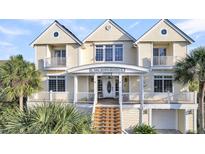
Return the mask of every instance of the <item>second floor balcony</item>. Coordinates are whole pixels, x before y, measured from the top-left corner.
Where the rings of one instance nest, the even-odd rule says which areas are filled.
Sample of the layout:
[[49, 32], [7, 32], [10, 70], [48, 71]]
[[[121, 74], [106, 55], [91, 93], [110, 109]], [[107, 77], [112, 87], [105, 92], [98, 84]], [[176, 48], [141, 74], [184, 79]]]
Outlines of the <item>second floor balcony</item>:
[[44, 68], [57, 68], [66, 67], [66, 57], [52, 57], [44, 59]]
[[173, 66], [174, 64], [174, 57], [172, 56], [153, 56], [153, 66]]

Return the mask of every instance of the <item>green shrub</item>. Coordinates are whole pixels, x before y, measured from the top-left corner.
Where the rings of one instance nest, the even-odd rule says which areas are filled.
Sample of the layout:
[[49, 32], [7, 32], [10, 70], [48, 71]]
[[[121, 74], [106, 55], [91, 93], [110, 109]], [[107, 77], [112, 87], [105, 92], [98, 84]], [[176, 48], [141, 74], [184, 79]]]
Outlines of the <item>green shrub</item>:
[[154, 129], [155, 128], [145, 124], [139, 124], [135, 126], [134, 125], [133, 132], [133, 133], [138, 134], [156, 134], [156, 130]]
[[91, 118], [87, 115], [80, 112], [73, 106], [69, 105], [65, 105], [53, 103], [49, 103], [51, 104], [46, 104], [39, 106], [37, 106], [29, 110], [23, 111], [16, 107], [13, 109], [6, 109], [2, 114], [0, 129], [0, 132], [4, 133], [21, 134], [79, 134], [92, 133], [91, 128]]

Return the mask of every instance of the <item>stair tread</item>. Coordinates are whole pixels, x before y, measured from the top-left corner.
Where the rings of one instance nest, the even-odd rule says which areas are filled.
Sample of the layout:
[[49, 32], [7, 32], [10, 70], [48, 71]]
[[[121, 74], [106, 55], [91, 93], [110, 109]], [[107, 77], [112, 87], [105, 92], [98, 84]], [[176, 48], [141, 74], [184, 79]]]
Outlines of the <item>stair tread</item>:
[[118, 107], [96, 107], [94, 116], [93, 127], [96, 131], [96, 132], [106, 134], [116, 134], [121, 133], [120, 114], [120, 108]]

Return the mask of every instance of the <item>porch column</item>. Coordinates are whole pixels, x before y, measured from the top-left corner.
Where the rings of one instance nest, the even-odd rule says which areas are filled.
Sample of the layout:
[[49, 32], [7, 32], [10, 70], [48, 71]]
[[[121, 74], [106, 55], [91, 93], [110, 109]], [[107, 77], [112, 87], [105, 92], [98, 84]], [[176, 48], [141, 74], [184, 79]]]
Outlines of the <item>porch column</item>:
[[144, 75], [141, 75], [140, 78], [140, 95], [141, 93], [140, 98], [140, 117], [139, 122], [140, 124], [143, 123], [143, 115], [144, 101]]
[[98, 99], [98, 77], [95, 73], [94, 78], [94, 104], [96, 104]]
[[151, 127], [152, 125], [152, 109], [150, 109], [152, 108], [148, 109], [148, 123]]
[[74, 77], [74, 104], [76, 104], [78, 99], [77, 97], [78, 93], [78, 78], [76, 74]]
[[122, 113], [123, 115], [122, 107], [122, 102], [123, 104], [122, 100], [123, 102], [122, 97], [123, 99], [122, 92], [122, 76], [120, 73], [119, 78], [119, 98], [120, 112], [120, 120], [121, 130], [123, 127], [123, 116]]
[[122, 75], [119, 75], [119, 104], [122, 104]]
[[197, 133], [197, 109], [194, 109], [193, 112], [193, 132], [196, 133]]
[[189, 120], [188, 111], [189, 110], [185, 109], [184, 114], [184, 134], [186, 134], [188, 132], [189, 128]]

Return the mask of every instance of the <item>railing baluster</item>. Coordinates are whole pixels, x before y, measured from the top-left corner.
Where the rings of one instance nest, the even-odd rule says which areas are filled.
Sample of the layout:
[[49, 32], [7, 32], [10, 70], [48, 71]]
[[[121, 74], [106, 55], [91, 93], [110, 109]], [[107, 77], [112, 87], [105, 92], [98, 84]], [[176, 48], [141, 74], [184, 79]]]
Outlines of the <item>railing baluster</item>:
[[66, 57], [52, 57], [44, 59], [44, 67], [65, 67], [66, 65]]
[[173, 65], [172, 61], [173, 62], [174, 57], [172, 56], [153, 56], [153, 65], [156, 66], [172, 66]]

